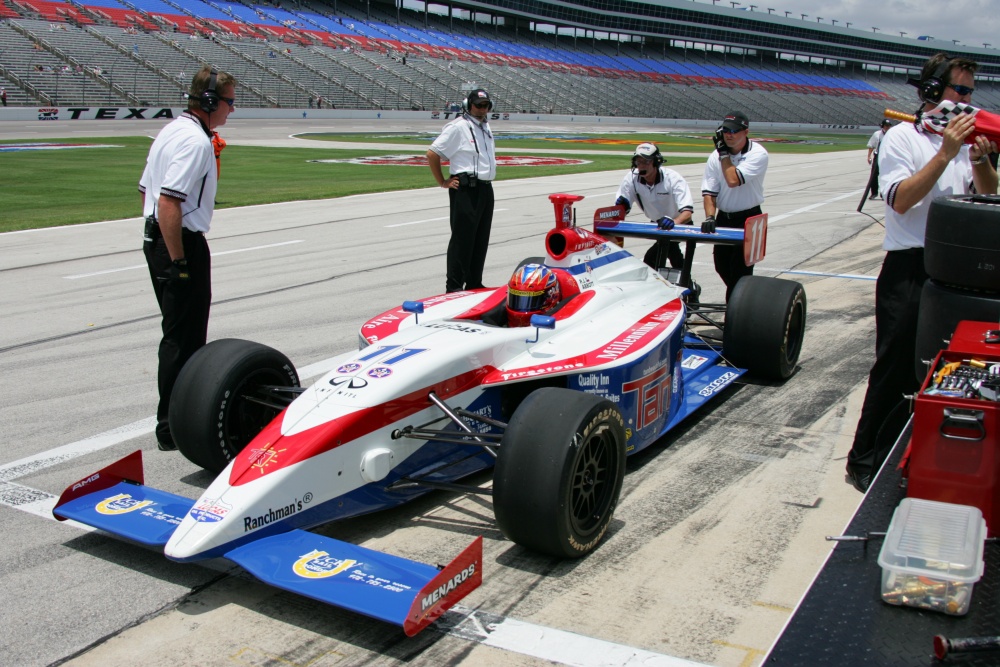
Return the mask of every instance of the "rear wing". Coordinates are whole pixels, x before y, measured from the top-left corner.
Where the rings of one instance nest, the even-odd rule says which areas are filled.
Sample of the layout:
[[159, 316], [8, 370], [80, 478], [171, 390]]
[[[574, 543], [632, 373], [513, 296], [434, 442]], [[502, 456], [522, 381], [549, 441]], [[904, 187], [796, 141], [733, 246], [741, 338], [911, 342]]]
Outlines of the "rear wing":
[[766, 253], [767, 220], [769, 216], [765, 213], [746, 219], [745, 229], [718, 227], [715, 233], [702, 233], [699, 225], [678, 225], [670, 230], [662, 230], [650, 222], [624, 221], [625, 210], [622, 205], [596, 209], [594, 216], [594, 232], [610, 240], [615, 238], [634, 237], [655, 240], [667, 240], [688, 243], [689, 247], [694, 244], [731, 245], [744, 244], [744, 259], [747, 266], [751, 266], [761, 261]]

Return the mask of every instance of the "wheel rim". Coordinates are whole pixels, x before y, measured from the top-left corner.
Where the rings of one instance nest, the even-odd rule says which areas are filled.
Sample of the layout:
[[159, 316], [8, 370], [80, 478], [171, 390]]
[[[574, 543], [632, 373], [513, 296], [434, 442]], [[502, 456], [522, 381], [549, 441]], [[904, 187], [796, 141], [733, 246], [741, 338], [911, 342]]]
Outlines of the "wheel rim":
[[575, 464], [570, 501], [571, 522], [576, 533], [584, 537], [601, 527], [603, 517], [610, 511], [614, 498], [614, 491], [618, 462], [615, 435], [613, 431], [606, 423], [594, 430], [582, 445]]
[[262, 369], [248, 375], [232, 392], [233, 399], [224, 417], [224, 436], [230, 459], [237, 454], [279, 414], [279, 410], [247, 399], [261, 393], [262, 388], [270, 386], [290, 386], [287, 375], [271, 369]]

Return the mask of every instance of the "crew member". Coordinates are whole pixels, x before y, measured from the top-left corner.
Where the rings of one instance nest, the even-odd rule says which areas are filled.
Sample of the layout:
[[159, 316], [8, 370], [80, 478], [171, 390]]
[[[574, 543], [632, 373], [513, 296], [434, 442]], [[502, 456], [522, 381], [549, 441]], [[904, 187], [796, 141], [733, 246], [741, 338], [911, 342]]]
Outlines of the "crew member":
[[[768, 153], [760, 144], [749, 139], [749, 119], [743, 112], [736, 111], [727, 115], [713, 137], [716, 150], [711, 153], [706, 164], [702, 184], [703, 203], [706, 218], [702, 225], [702, 232], [714, 233], [717, 226], [743, 229], [747, 218], [760, 214], [764, 196], [763, 182], [768, 164]], [[753, 273], [753, 267], [745, 265], [743, 244], [737, 245], [716, 245], [713, 252], [716, 271], [725, 284], [727, 302], [739, 278]]]
[[139, 185], [145, 222], [143, 250], [162, 317], [162, 338], [159, 345], [157, 425], [155, 431], [159, 449], [166, 451], [175, 449], [169, 426], [169, 404], [172, 388], [183, 365], [206, 341], [211, 295], [210, 256], [204, 234], [209, 231], [214, 209], [218, 175], [212, 140], [214, 128], [223, 126], [234, 109], [235, 78], [205, 66], [194, 76], [188, 96], [187, 110], [163, 129], [152, 144]]
[[[496, 172], [496, 157], [494, 139], [486, 118], [493, 105], [490, 95], [484, 89], [477, 89], [470, 92], [463, 102], [464, 112], [446, 125], [426, 153], [431, 171], [438, 186], [449, 190], [451, 236], [447, 251], [446, 292], [483, 288], [483, 271], [489, 243], [494, 207], [494, 194], [492, 185]], [[449, 160], [449, 179], [442, 176], [442, 159]]]
[[869, 199], [876, 199], [879, 195], [878, 179], [879, 175], [878, 152], [878, 147], [883, 136], [891, 126], [891, 122], [887, 119], [883, 119], [880, 124], [880, 129], [875, 131], [867, 143], [868, 151], [867, 161], [871, 168], [870, 172], [869, 189], [870, 192]]
[[937, 197], [970, 193], [972, 186], [978, 193], [995, 194], [997, 187], [997, 174], [987, 156], [997, 150], [996, 145], [983, 136], [976, 136], [971, 146], [965, 144], [966, 139], [974, 135], [975, 116], [963, 113], [951, 121], [941, 135], [924, 130], [919, 115], [932, 110], [943, 100], [968, 104], [974, 89], [974, 74], [979, 66], [972, 61], [939, 53], [925, 63], [919, 80], [909, 81], [918, 88], [922, 104], [916, 123], [898, 124], [886, 133], [879, 146], [880, 177], [879, 184], [887, 205], [883, 246], [886, 253], [876, 285], [875, 303], [876, 331], [875, 362], [870, 372], [867, 391], [847, 464], [847, 480], [863, 492], [887, 453], [876, 451], [876, 441], [880, 429], [905, 394], [914, 394], [920, 387], [914, 372], [917, 322], [921, 291], [926, 278], [923, 251], [927, 217], [931, 203]]
[[[662, 229], [671, 229], [676, 224], [691, 224], [693, 212], [693, 199], [685, 179], [677, 172], [663, 166], [664, 160], [657, 146], [651, 143], [642, 143], [637, 146], [632, 157], [631, 169], [624, 177], [618, 189], [615, 204], [624, 206], [627, 214], [631, 209], [632, 202], [636, 202], [645, 215]], [[683, 256], [679, 243], [670, 241], [658, 241], [645, 253], [644, 262], [654, 269], [663, 268], [668, 260], [672, 268], [682, 268]]]

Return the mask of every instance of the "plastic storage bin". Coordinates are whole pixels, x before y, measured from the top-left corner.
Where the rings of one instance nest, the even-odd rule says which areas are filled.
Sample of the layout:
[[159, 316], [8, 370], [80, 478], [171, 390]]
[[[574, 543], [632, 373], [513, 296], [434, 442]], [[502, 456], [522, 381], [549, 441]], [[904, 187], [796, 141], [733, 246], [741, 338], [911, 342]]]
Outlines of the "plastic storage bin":
[[881, 595], [884, 602], [928, 609], [954, 615], [963, 615], [968, 612], [974, 585], [982, 577], [984, 566], [983, 553], [986, 525], [980, 510], [974, 507], [906, 497], [895, 510], [878, 558], [882, 573]]

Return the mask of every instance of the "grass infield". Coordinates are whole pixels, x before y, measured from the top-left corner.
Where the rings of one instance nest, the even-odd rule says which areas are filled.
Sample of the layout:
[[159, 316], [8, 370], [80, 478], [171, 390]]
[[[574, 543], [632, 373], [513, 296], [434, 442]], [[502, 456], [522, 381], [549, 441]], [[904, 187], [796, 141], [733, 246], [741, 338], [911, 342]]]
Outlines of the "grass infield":
[[[59, 150], [28, 150], [2, 153], [4, 214], [0, 217], [0, 232], [135, 217], [141, 214], [137, 185], [152, 140], [146, 137], [116, 137], [108, 138], [37, 139], [32, 142], [96, 144], [100, 147]], [[309, 139], [400, 144], [400, 151], [293, 148], [268, 148], [228, 145], [223, 154], [217, 208], [302, 200], [324, 199], [364, 193], [429, 187], [434, 184], [427, 167], [358, 165], [346, 163], [315, 163], [310, 160], [339, 159], [410, 153], [422, 156], [433, 137], [429, 135], [369, 133], [363, 134], [307, 135]], [[601, 151], [626, 151], [643, 141], [657, 142], [663, 151], [703, 152], [707, 157], [711, 144], [706, 135], [686, 134], [569, 135], [563, 138], [535, 137], [513, 133], [509, 138], [497, 133], [498, 153], [505, 148], [564, 148], [569, 151], [590, 150], [589, 155], [568, 154], [564, 156], [589, 160], [585, 165], [513, 167], [498, 170], [497, 180], [628, 169], [628, 158], [621, 155], [601, 155]], [[765, 145], [770, 152], [819, 152], [863, 149], [868, 137], [859, 135], [768, 135]], [[667, 159], [670, 165], [703, 162], [704, 157]]]

